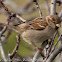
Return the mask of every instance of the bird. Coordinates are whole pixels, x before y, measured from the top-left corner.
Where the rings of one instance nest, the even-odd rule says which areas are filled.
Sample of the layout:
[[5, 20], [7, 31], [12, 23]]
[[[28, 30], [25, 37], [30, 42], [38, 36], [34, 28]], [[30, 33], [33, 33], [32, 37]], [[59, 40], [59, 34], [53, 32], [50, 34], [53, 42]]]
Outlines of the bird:
[[58, 28], [61, 26], [59, 25], [60, 23], [61, 22], [59, 17], [57, 16], [59, 15], [47, 15], [49, 16], [44, 16], [36, 18], [34, 20], [26, 22], [24, 22], [17, 26], [7, 25], [9, 24], [0, 23], [0, 25], [3, 25], [11, 28], [18, 33], [21, 34], [22, 37], [24, 41], [26, 41], [28, 43], [33, 45], [37, 50], [41, 50], [41, 51], [44, 49], [40, 49], [36, 44], [43, 42], [50, 38], [52, 35], [53, 37], [53, 35], [57, 29]]

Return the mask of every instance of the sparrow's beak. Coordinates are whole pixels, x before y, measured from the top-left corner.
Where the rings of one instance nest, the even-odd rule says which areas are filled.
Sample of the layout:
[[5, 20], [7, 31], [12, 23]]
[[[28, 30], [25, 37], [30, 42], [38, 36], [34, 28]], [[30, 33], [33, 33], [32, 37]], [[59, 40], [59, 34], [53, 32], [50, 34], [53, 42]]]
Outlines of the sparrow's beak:
[[56, 24], [56, 25], [59, 29], [60, 25], [60, 24]]

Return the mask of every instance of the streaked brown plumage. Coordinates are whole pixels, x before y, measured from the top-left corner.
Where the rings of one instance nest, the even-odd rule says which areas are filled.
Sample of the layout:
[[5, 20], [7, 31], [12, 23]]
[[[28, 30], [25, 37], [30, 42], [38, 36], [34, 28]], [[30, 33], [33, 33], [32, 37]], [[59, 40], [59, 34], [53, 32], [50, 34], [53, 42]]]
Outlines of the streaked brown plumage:
[[33, 43], [35, 47], [35, 43], [38, 43], [42, 41], [42, 42], [48, 39], [53, 35], [56, 30], [55, 27], [56, 29], [56, 24], [59, 24], [61, 22], [59, 17], [56, 15], [48, 15], [50, 16], [36, 18], [34, 20], [27, 22], [21, 24], [15, 27], [15, 26], [8, 25], [6, 24], [0, 23], [0, 25], [4, 25], [12, 28], [18, 33], [20, 33], [23, 39], [30, 44], [32, 43], [32, 45]]

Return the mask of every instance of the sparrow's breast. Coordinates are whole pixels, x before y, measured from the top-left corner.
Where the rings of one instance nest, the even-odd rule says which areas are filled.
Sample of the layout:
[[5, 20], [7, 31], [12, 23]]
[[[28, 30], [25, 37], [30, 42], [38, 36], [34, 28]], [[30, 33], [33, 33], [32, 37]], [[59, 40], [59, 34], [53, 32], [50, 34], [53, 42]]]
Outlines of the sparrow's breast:
[[39, 30], [41, 31], [33, 30], [26, 30], [26, 31], [22, 33], [22, 38], [27, 42], [30, 44], [31, 44], [31, 42], [37, 43], [42, 42], [48, 39], [54, 34], [55, 30], [51, 28], [48, 27], [44, 30]]

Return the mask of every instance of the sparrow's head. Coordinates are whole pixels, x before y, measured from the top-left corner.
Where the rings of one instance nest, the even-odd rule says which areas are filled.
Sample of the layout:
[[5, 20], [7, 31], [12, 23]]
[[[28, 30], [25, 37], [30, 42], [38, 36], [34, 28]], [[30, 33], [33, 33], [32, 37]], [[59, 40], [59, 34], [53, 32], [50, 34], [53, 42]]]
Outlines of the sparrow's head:
[[46, 21], [50, 22], [50, 21], [54, 23], [55, 24], [59, 24], [61, 22], [59, 17], [56, 15], [50, 15], [46, 17]]
[[49, 25], [53, 27], [57, 26], [58, 28], [59, 26], [60, 21], [61, 22], [59, 17], [56, 15], [48, 15], [50, 16], [46, 16], [46, 20]]

